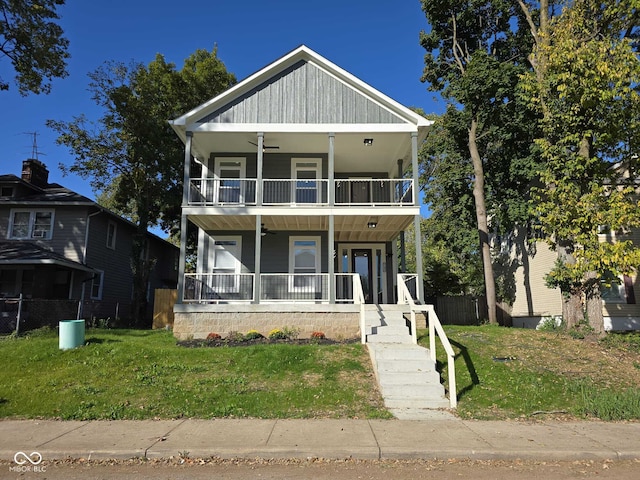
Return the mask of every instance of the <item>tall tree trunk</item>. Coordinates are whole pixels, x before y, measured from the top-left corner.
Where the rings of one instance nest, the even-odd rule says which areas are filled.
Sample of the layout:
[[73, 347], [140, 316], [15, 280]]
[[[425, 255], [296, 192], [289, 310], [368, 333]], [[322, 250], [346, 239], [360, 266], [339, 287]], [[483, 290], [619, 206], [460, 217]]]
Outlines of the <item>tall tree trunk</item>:
[[582, 299], [580, 292], [572, 291], [570, 292], [563, 292], [562, 297], [562, 314], [564, 323], [567, 329], [569, 329], [577, 325], [584, 317]]
[[470, 155], [472, 159], [475, 178], [473, 192], [476, 209], [477, 225], [482, 255], [488, 315], [489, 324], [497, 324], [495, 282], [489, 241], [489, 237], [484, 188], [484, 171], [482, 161], [478, 151], [477, 142], [477, 134], [478, 122], [475, 116], [472, 119], [468, 134], [468, 143]]
[[150, 319], [147, 314], [148, 301], [147, 297], [148, 285], [151, 270], [155, 261], [149, 257], [148, 233], [147, 228], [149, 221], [148, 208], [144, 200], [145, 195], [143, 193], [140, 203], [137, 208], [138, 212], [138, 222], [136, 230], [133, 236], [132, 248], [131, 265], [133, 277], [133, 298], [132, 313], [135, 326], [139, 328], [147, 328], [151, 326]]
[[[602, 309], [602, 305], [600, 284], [598, 274], [594, 271], [590, 271], [585, 274], [584, 282], [585, 288], [585, 303], [586, 301], [585, 315], [590, 325], [598, 336], [604, 335], [604, 323]], [[578, 152], [578, 155], [588, 161], [590, 156], [591, 144], [591, 136], [586, 136], [581, 139]]]
[[585, 277], [586, 289], [585, 288], [586, 316], [590, 326], [594, 329], [594, 333], [600, 337], [605, 335], [603, 314], [602, 311], [602, 302], [600, 284], [599, 278], [596, 272], [588, 272]]

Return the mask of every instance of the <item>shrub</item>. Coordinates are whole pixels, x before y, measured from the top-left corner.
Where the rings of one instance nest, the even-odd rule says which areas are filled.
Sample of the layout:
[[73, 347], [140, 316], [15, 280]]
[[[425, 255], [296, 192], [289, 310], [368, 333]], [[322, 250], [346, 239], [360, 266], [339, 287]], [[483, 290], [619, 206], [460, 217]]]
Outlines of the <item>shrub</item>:
[[320, 331], [315, 331], [311, 333], [311, 338], [314, 339], [324, 339], [326, 338], [324, 333]]
[[537, 326], [536, 330], [548, 332], [553, 332], [561, 330], [564, 330], [564, 324], [563, 320], [561, 316], [544, 316]]
[[212, 332], [208, 334], [206, 338], [208, 340], [216, 340], [221, 339], [221, 335], [220, 335], [217, 333]]
[[284, 327], [281, 329], [284, 334], [286, 338], [290, 339], [294, 339], [294, 340], [298, 338], [300, 334], [300, 329], [295, 327]]
[[283, 330], [279, 329], [275, 329], [271, 330], [268, 335], [268, 338], [272, 340], [285, 339], [287, 338], [287, 336]]
[[226, 340], [230, 342], [241, 342], [245, 340], [245, 336], [241, 333], [237, 331], [231, 331], [227, 333]]
[[263, 338], [263, 335], [258, 332], [259, 331], [254, 330], [250, 330], [244, 335], [244, 339], [247, 340], [251, 340], [256, 339]]

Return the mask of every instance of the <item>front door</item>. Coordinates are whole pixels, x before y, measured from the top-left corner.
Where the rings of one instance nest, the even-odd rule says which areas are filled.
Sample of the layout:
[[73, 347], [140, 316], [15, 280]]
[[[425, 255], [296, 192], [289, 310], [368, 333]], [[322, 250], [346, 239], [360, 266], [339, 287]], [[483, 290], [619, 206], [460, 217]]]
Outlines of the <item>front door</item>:
[[373, 303], [374, 299], [373, 288], [372, 259], [371, 250], [367, 249], [351, 249], [352, 273], [356, 273], [359, 274], [361, 281], [365, 299], [365, 303]]

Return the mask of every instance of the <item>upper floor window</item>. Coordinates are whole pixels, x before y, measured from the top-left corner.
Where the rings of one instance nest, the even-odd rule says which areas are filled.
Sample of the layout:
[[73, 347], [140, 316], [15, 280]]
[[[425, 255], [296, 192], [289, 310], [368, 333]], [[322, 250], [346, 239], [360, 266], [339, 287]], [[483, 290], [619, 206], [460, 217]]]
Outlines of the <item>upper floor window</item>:
[[115, 249], [116, 242], [116, 238], [117, 226], [115, 222], [110, 221], [108, 222], [107, 231], [106, 246], [111, 249]]
[[11, 210], [9, 230], [9, 239], [52, 239], [54, 213], [53, 210], [24, 210]]
[[101, 300], [103, 295], [104, 275], [104, 271], [98, 270], [96, 274], [92, 277], [91, 282], [91, 291], [90, 295], [91, 299], [97, 300]]
[[13, 195], [14, 190], [13, 187], [2, 186], [1, 188], [0, 186], [0, 197], [12, 197]]

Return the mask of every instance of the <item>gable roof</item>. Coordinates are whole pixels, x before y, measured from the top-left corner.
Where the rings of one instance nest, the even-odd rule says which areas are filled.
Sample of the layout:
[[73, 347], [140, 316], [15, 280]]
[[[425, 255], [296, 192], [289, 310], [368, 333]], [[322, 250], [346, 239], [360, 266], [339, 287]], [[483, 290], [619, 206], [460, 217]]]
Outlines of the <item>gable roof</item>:
[[[318, 54], [306, 46], [302, 45], [210, 100], [170, 122], [182, 140], [186, 141], [186, 132], [213, 126], [222, 129], [239, 124], [259, 125], [263, 128], [269, 124], [305, 124], [326, 125], [326, 131], [333, 131], [336, 124], [404, 124], [409, 130], [418, 131], [427, 128], [432, 122], [417, 114]], [[278, 104], [280, 111], [268, 110], [263, 106]], [[301, 104], [310, 101], [311, 96], [315, 96], [313, 105]], [[320, 87], [324, 94], [316, 95]]]

